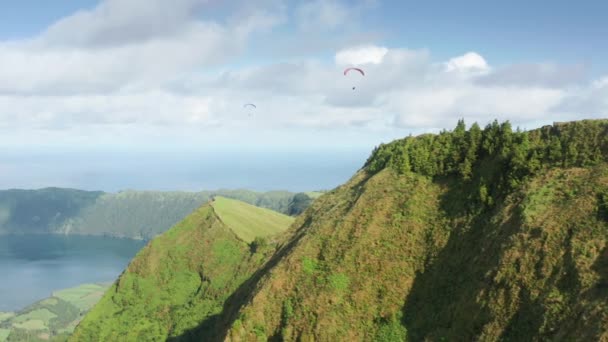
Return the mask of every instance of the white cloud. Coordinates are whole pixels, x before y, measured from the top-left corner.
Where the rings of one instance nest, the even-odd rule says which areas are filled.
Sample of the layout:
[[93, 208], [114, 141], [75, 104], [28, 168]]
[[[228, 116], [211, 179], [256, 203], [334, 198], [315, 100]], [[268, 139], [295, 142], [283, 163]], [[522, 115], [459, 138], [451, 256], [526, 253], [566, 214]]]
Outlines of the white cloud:
[[570, 120], [577, 117], [590, 118], [608, 118], [608, 76], [604, 76], [592, 81], [589, 85], [577, 87], [568, 91], [560, 103], [552, 108], [552, 113], [566, 113], [566, 119]]
[[338, 52], [335, 56], [335, 60], [336, 64], [341, 65], [353, 65], [376, 64], [381, 64], [388, 51], [387, 47], [369, 46], [361, 46], [358, 47], [342, 50]]
[[[302, 143], [308, 135], [326, 131], [325, 141], [315, 140], [314, 144], [337, 143], [333, 136], [348, 136], [351, 140], [337, 141], [345, 145], [403, 135], [408, 131], [451, 127], [459, 117], [484, 123], [496, 118], [520, 124], [560, 118], [577, 119], [583, 114], [608, 115], [608, 82], [604, 79], [587, 82], [576, 67], [543, 65], [507, 66], [494, 70], [480, 54], [472, 52], [443, 61], [434, 61], [430, 51], [356, 43], [351, 46], [338, 46], [331, 60], [310, 56], [257, 63], [239, 56], [256, 47], [251, 41], [252, 33], [261, 33], [266, 40], [273, 41], [272, 28], [285, 22], [289, 12], [280, 0], [269, 0], [262, 6], [247, 5], [225, 21], [203, 21], [197, 16], [209, 4], [195, 0], [180, 0], [176, 2], [107, 0], [91, 11], [81, 12], [60, 21], [39, 36], [28, 40], [0, 43], [0, 144], [44, 143], [57, 140], [79, 143], [119, 144], [125, 142], [144, 144], [166, 140], [216, 144], [281, 144]], [[323, 16], [343, 4], [333, 1], [317, 1], [313, 17], [340, 31], [342, 26]], [[344, 66], [357, 65], [365, 70], [365, 76], [342, 74]], [[251, 101], [258, 107], [251, 117], [241, 107]]]
[[106, 93], [141, 85], [151, 88], [196, 69], [202, 69], [228, 63], [244, 51], [250, 34], [259, 30], [266, 30], [283, 22], [285, 14], [280, 6], [263, 9], [256, 8], [246, 12], [239, 12], [238, 21], [223, 25], [215, 21], [203, 21], [196, 18], [199, 11], [204, 9], [208, 1], [198, 0], [181, 0], [168, 2], [159, 0], [105, 0], [92, 10], [82, 11], [58, 21], [39, 36], [28, 40], [0, 43], [0, 94], [47, 95], [70, 95], [82, 93]]
[[592, 82], [592, 87], [597, 89], [608, 88], [608, 76], [606, 76]]
[[[365, 129], [390, 132], [396, 127], [416, 130], [450, 126], [458, 118], [484, 123], [496, 118], [522, 124], [560, 115], [566, 117], [581, 108], [595, 109], [608, 107], [605, 101], [598, 100], [604, 89], [600, 81], [574, 92], [570, 89], [521, 84], [516, 86], [495, 84], [489, 87], [470, 77], [457, 77], [432, 61], [429, 52], [424, 50], [391, 49], [369, 46], [370, 51], [386, 51], [379, 64], [365, 64], [366, 77], [343, 77], [341, 68], [314, 59], [240, 68], [217, 74], [186, 74], [159, 80], [164, 87], [141, 88], [135, 87], [107, 93], [99, 92], [57, 96], [34, 95], [26, 97], [10, 95], [0, 96], [0, 120], [8, 130], [18, 127], [72, 132], [76, 129], [93, 131], [96, 126], [101, 125], [110, 131], [123, 132], [115, 136], [124, 138], [162, 129], [177, 139], [199, 135], [198, 140], [230, 132], [232, 142], [247, 142], [253, 131], [291, 131], [299, 129], [335, 129], [343, 131]], [[242, 108], [242, 103], [253, 102], [258, 108], [251, 117]], [[188, 126], [193, 135], [179, 135]], [[352, 83], [357, 81], [357, 90], [351, 90]], [[277, 133], [271, 133], [264, 138], [271, 139]], [[357, 47], [344, 51], [356, 51]]]
[[25, 102], [23, 97], [8, 96], [0, 97], [0, 122], [9, 123], [11, 127], [27, 127], [35, 129], [43, 129], [59, 130], [75, 127], [95, 125], [158, 125], [163, 127], [185, 125], [196, 123], [201, 127], [217, 125], [217, 119], [210, 113], [215, 103], [212, 98], [201, 96], [183, 96], [160, 91], [149, 91], [134, 94], [88, 95], [60, 96], [29, 96]]
[[26, 43], [20, 44], [0, 44], [0, 65], [6, 66], [0, 69], [0, 79], [4, 80], [0, 86], [0, 93], [29, 94], [64, 94], [106, 92], [115, 91], [133, 83], [149, 83], [157, 84], [180, 73], [188, 71], [195, 67], [217, 64], [239, 52], [241, 43], [237, 40], [231, 40], [231, 32], [215, 24], [196, 24], [176, 37], [146, 41], [135, 45], [117, 46], [100, 49], [68, 48], [41, 48], [32, 46]]
[[445, 64], [446, 70], [451, 72], [454, 71], [461, 72], [474, 71], [485, 71], [489, 69], [489, 67], [486, 61], [482, 56], [475, 52], [468, 52], [464, 54], [464, 55], [452, 58]]
[[147, 40], [162, 37], [173, 36], [193, 22], [194, 17], [209, 0], [174, 0], [170, 1], [158, 0], [105, 0], [93, 9], [80, 11], [57, 22], [49, 27], [40, 38], [40, 43], [55, 46], [89, 46], [93, 47], [137, 44]]
[[558, 88], [578, 84], [585, 81], [585, 66], [580, 64], [576, 65], [559, 65], [552, 63], [533, 63], [528, 64], [521, 64], [509, 65], [485, 74], [477, 79], [477, 82], [482, 85], [493, 86], [535, 86], [553, 88]]

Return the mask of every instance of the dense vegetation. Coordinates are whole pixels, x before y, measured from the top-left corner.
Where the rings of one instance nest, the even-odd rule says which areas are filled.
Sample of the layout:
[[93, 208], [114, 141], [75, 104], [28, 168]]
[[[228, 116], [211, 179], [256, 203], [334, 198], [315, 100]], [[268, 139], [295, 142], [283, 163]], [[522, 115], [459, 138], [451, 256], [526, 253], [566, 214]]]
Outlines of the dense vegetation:
[[54, 292], [52, 296], [31, 305], [17, 313], [0, 313], [0, 341], [65, 341], [85, 314], [101, 297], [110, 284], [85, 284], [77, 287]]
[[444, 131], [437, 135], [428, 134], [417, 137], [410, 137], [377, 147], [366, 163], [367, 171], [373, 174], [387, 167], [391, 168], [401, 174], [412, 172], [435, 179], [452, 175], [458, 177], [463, 188], [469, 189], [467, 199], [473, 208], [480, 205], [491, 206], [518, 187], [527, 177], [551, 168], [591, 167], [608, 160], [608, 120], [587, 120], [569, 123], [559, 123], [536, 130], [530, 131], [513, 130], [511, 124], [507, 121], [501, 124], [496, 121], [488, 125], [482, 130], [475, 122], [467, 132], [464, 121], [460, 120], [453, 132]]
[[207, 191], [193, 193], [178, 192], [126, 191], [115, 193], [108, 193], [56, 188], [49, 188], [38, 190], [8, 190], [0, 191], [0, 234], [57, 233], [66, 234], [105, 235], [130, 238], [149, 239], [166, 230], [214, 196], [219, 195], [243, 201], [258, 206], [293, 215], [301, 213], [310, 203], [310, 196], [303, 193], [297, 194], [284, 191], [275, 191], [262, 193], [245, 190], [229, 190]]
[[[97, 306], [77, 330], [74, 340], [86, 340], [84, 334], [96, 325], [106, 327], [105, 340], [130, 327], [135, 335], [120, 335], [123, 341], [145, 336], [152, 340], [166, 328], [175, 326], [168, 317], [188, 317], [187, 324], [169, 332], [175, 339], [247, 341], [264, 340], [390, 341], [553, 340], [608, 340], [608, 145], [608, 119], [552, 125], [526, 132], [512, 129], [509, 123], [494, 122], [483, 129], [474, 124], [468, 131], [461, 121], [454, 131], [405, 138], [377, 148], [360, 171], [350, 181], [316, 199], [275, 243], [258, 241], [262, 255], [256, 262], [245, 261], [257, 248], [234, 250], [239, 266], [227, 269], [224, 264], [212, 264], [218, 259], [192, 241], [216, 241], [182, 229], [171, 229], [173, 250], [192, 254], [190, 269], [221, 270], [222, 279], [238, 279], [239, 286], [223, 286], [220, 293], [205, 290], [186, 297], [196, 300], [159, 309], [154, 298], [134, 295], [144, 284], [119, 282], [103, 299], [115, 306]], [[146, 258], [141, 254], [163, 249], [152, 244], [133, 261], [130, 271], [145, 260], [153, 266], [145, 268], [147, 277], [187, 285], [189, 277], [168, 273], [163, 269], [180, 269], [169, 252]], [[149, 317], [145, 326], [117, 312], [132, 310], [132, 317]], [[164, 290], [160, 298], [183, 298], [180, 291]], [[140, 300], [154, 304], [148, 309]], [[201, 308], [199, 302], [213, 303]], [[122, 293], [133, 295], [124, 299]]]
[[[203, 328], [213, 326], [217, 316], [223, 309], [223, 305], [227, 298], [260, 267], [272, 252], [272, 233], [286, 230], [293, 218], [269, 210], [252, 206], [238, 201], [217, 197], [214, 201], [201, 207], [171, 229], [153, 240], [140, 252], [117, 281], [79, 326], [72, 339], [84, 341], [161, 341], [182, 335], [197, 336], [197, 327], [203, 323]], [[270, 225], [260, 224], [263, 219], [270, 220]]]

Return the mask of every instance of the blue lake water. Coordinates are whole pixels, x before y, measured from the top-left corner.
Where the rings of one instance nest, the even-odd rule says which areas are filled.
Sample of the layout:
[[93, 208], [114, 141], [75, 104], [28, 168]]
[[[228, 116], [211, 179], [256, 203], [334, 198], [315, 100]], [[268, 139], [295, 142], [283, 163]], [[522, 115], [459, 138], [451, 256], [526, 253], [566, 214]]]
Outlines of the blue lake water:
[[36, 301], [50, 296], [52, 291], [75, 286], [85, 283], [100, 282], [111, 282], [116, 279], [139, 250], [146, 244], [142, 241], [101, 237], [46, 235], [32, 235], [28, 236], [0, 236], [0, 311], [12, 311], [21, 309]]

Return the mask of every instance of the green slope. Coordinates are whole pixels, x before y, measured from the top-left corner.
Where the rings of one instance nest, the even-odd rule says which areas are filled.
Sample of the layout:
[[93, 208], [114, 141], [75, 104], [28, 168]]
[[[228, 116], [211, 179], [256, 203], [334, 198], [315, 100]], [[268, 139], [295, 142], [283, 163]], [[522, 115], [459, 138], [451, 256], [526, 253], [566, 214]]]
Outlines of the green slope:
[[[217, 314], [221, 313], [226, 299], [261, 266], [273, 250], [272, 244], [258, 244], [255, 249], [237, 236], [244, 234], [248, 239], [286, 230], [291, 220], [266, 209], [253, 207], [237, 201], [217, 198], [215, 203], [202, 206], [182, 221], [152, 241], [140, 251], [117, 281], [77, 328], [71, 340], [76, 341], [102, 340], [107, 341], [162, 341], [175, 336], [196, 334], [197, 328], [211, 326]], [[259, 224], [262, 218], [273, 218], [273, 224], [269, 226]], [[238, 211], [237, 215], [230, 215], [230, 208]], [[216, 211], [217, 205], [221, 216]], [[224, 223], [226, 217], [229, 223]]]
[[292, 217], [270, 210], [258, 207], [239, 201], [219, 196], [217, 195], [211, 203], [216, 213], [223, 222], [240, 238], [246, 242], [251, 242], [257, 237], [263, 237], [284, 231], [294, 220]]
[[419, 176], [399, 177], [392, 172], [384, 171], [369, 179], [365, 173], [359, 173], [347, 184], [321, 197], [294, 225], [296, 234], [283, 244], [290, 258], [281, 258], [272, 270], [272, 276], [262, 276], [251, 290], [252, 298], [242, 303], [240, 310], [228, 313], [226, 318], [229, 340], [250, 340], [257, 337], [290, 340], [335, 340], [372, 341], [383, 327], [387, 336], [402, 336], [404, 331], [398, 319], [407, 290], [428, 256], [437, 251], [446, 231], [441, 227], [442, 217], [438, 214], [440, 187]]

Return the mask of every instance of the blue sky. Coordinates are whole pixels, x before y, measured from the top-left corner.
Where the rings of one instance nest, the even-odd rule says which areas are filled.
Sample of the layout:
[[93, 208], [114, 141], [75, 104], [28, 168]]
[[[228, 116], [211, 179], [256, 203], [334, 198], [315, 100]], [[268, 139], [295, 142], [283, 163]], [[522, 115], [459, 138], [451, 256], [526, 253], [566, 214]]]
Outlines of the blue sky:
[[601, 1], [586, 1], [575, 3], [571, 1], [515, 1], [395, 1], [383, 4], [381, 9], [372, 13], [369, 19], [364, 20], [366, 24], [384, 27], [391, 32], [392, 41], [388, 43], [404, 46], [429, 47], [435, 55], [445, 58], [470, 50], [475, 50], [494, 63], [503, 64], [526, 62], [553, 61], [563, 63], [591, 63], [605, 70], [607, 53], [605, 38], [608, 33], [605, 15], [608, 11], [608, 3]]
[[[518, 62], [553, 61], [567, 63], [590, 63], [594, 69], [605, 71], [608, 64], [608, 50], [605, 43], [608, 30], [604, 15], [608, 12], [608, 3], [604, 1], [587, 1], [575, 4], [570, 1], [527, 1], [491, 2], [478, 0], [453, 2], [437, 1], [371, 1], [363, 15], [356, 19], [363, 30], [375, 31], [380, 34], [382, 43], [391, 46], [408, 46], [414, 48], [430, 48], [437, 57], [448, 58], [473, 48], [496, 63], [503, 64]], [[28, 38], [41, 32], [54, 22], [77, 11], [94, 8], [99, 2], [92, 0], [56, 0], [50, 1], [25, 0], [0, 5], [0, 39], [19, 39]], [[209, 9], [202, 9], [200, 13], [203, 18], [223, 19], [240, 4], [233, 1], [228, 5], [217, 5]], [[344, 1], [344, 5], [357, 6], [357, 1]], [[293, 32], [292, 26], [287, 32]]]
[[79, 10], [93, 8], [97, 3], [97, 1], [67, 0], [40, 1], [34, 0], [24, 0], [19, 2], [3, 3], [0, 7], [0, 38], [4, 40], [13, 39], [25, 39], [38, 34], [43, 31], [54, 22]]
[[[556, 121], [608, 116], [608, 54], [605, 42], [608, 30], [603, 14], [608, 12], [606, 2], [526, 1], [493, 2], [483, 1], [441, 1], [322, 0], [302, 1], [272, 0], [180, 0], [24, 1], [0, 4], [0, 138], [0, 147], [21, 158], [0, 157], [1, 187], [66, 186], [107, 189], [126, 187], [158, 188], [245, 187], [264, 189], [274, 188], [265, 178], [241, 168], [242, 178], [231, 173], [230, 182], [205, 173], [193, 178], [197, 170], [182, 151], [201, 151], [201, 159], [212, 165], [210, 156], [256, 156], [261, 160], [276, 159], [268, 174], [280, 165], [300, 165], [286, 171], [276, 186], [289, 189], [288, 173], [293, 179], [313, 174], [306, 184], [293, 182], [293, 188], [338, 185], [360, 166], [374, 145], [407, 135], [452, 128], [460, 117], [483, 124], [497, 118], [528, 129]], [[137, 167], [117, 157], [116, 163], [95, 163], [96, 158], [106, 160], [117, 150], [143, 156], [153, 150], [159, 175], [143, 183], [129, 175], [137, 174]], [[306, 170], [331, 161], [331, 156], [349, 156], [340, 167], [316, 173]], [[366, 70], [366, 77], [342, 76], [343, 68], [354, 65]], [[251, 101], [259, 108], [250, 116], [241, 106]], [[215, 166], [228, 171], [230, 162]], [[53, 169], [52, 177], [43, 174], [45, 169]], [[64, 161], [61, 165], [53, 164], [54, 157]], [[82, 175], [99, 175], [95, 181]], [[300, 164], [304, 153], [309, 164]], [[183, 154], [182, 162], [171, 158]], [[81, 163], [82, 155], [93, 156]]]

